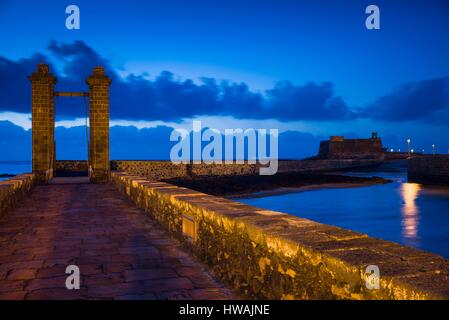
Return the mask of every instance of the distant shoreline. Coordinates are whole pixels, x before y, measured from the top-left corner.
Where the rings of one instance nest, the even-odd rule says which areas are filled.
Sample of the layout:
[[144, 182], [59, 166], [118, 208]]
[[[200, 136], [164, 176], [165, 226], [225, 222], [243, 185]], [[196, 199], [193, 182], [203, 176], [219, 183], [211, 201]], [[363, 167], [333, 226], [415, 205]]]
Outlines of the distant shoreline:
[[6, 174], [0, 174], [0, 178], [8, 178], [16, 176], [13, 174], [8, 174], [4, 173]]
[[362, 177], [348, 176], [337, 174], [312, 174], [292, 172], [293, 173], [282, 173], [272, 176], [246, 175], [222, 176], [200, 176], [181, 178], [168, 179], [162, 180], [165, 182], [217, 196], [221, 196], [231, 198], [237, 198], [260, 197], [278, 194], [304, 191], [322, 188], [345, 188], [367, 186], [377, 184], [385, 184], [393, 181], [378, 177]]
[[282, 195], [292, 193], [296, 193], [316, 190], [327, 189], [352, 188], [363, 187], [373, 185], [379, 183], [368, 183], [337, 183], [317, 184], [299, 187], [286, 187], [270, 190], [253, 193], [242, 194], [227, 196], [227, 198], [238, 199], [249, 199], [260, 198], [264, 197]]

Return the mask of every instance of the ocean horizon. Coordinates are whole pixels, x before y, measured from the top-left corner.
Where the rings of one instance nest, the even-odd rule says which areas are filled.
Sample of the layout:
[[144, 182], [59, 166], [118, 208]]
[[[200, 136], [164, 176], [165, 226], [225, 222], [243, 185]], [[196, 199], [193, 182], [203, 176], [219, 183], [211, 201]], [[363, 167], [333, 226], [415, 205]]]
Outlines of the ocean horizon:
[[[0, 175], [16, 175], [31, 172], [32, 170], [32, 162], [30, 161], [23, 161], [17, 160], [19, 161], [0, 161]], [[7, 177], [0, 177], [0, 181], [8, 179]]]

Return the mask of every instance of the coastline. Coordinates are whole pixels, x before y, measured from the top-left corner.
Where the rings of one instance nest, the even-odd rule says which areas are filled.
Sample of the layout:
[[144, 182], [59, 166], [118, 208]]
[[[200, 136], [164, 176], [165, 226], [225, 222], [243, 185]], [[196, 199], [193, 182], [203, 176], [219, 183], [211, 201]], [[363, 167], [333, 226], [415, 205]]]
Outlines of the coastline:
[[293, 172], [289, 173], [280, 173], [273, 176], [244, 175], [226, 176], [199, 176], [184, 178], [166, 179], [161, 181], [217, 196], [229, 198], [244, 198], [261, 197], [279, 194], [305, 191], [324, 188], [347, 188], [367, 186], [377, 184], [384, 184], [392, 182], [391, 180], [378, 177], [363, 177], [347, 176], [339, 174], [311, 174]]
[[14, 174], [0, 174], [0, 178], [11, 178], [15, 176]]
[[317, 184], [309, 185], [298, 187], [283, 187], [276, 189], [257, 192], [253, 193], [239, 194], [234, 195], [226, 196], [226, 198], [233, 199], [241, 199], [258, 198], [270, 196], [282, 195], [292, 193], [304, 192], [309, 191], [325, 189], [354, 188], [363, 187], [373, 185], [379, 183], [326, 183], [324, 184]]

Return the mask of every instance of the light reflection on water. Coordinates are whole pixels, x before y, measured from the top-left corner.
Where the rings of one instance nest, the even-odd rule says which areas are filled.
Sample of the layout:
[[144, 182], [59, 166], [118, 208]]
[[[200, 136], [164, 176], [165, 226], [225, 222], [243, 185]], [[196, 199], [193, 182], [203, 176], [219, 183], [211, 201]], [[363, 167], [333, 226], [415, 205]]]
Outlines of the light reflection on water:
[[419, 220], [419, 208], [416, 203], [416, 199], [417, 199], [422, 188], [420, 184], [414, 183], [402, 183], [400, 188], [401, 194], [404, 204], [401, 209], [402, 215], [402, 225], [403, 227], [402, 234], [404, 238], [404, 243], [411, 246], [419, 246], [419, 238], [418, 234]]
[[361, 176], [377, 176], [392, 179], [392, 183], [381, 185], [376, 185], [353, 188], [328, 188], [271, 196], [235, 200], [241, 202], [271, 210], [284, 212], [324, 223], [362, 232], [374, 237], [380, 238], [419, 248], [439, 254], [449, 259], [449, 186], [443, 187], [433, 187], [407, 182], [406, 164], [400, 163], [389, 163], [374, 170], [367, 171], [345, 172], [346, 175]]

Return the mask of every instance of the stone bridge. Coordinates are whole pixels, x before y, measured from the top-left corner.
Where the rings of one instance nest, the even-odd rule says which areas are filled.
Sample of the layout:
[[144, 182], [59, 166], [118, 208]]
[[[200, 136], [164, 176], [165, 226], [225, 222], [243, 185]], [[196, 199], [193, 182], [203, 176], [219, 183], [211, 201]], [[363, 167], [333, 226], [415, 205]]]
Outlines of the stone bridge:
[[[50, 184], [35, 186], [25, 199], [0, 223], [0, 299], [213, 299], [235, 298], [235, 295], [210, 273], [205, 265], [193, 257], [183, 248], [178, 240], [173, 239], [155, 222], [123, 196], [111, 184], [90, 184], [86, 178], [54, 178]], [[65, 284], [67, 275], [65, 272], [68, 265], [75, 265], [79, 267], [81, 276], [81, 290], [67, 290]], [[22, 181], [29, 187], [34, 177], [15, 178], [14, 182]]]
[[[33, 172], [0, 182], [0, 299], [224, 299], [247, 298], [274, 299], [449, 299], [449, 262], [439, 256], [379, 239], [371, 238], [364, 234], [272, 211], [265, 210], [158, 181], [160, 177], [167, 177], [179, 174], [233, 174], [250, 173], [256, 169], [245, 164], [226, 167], [179, 166], [164, 163], [116, 162], [111, 173], [109, 154], [109, 79], [102, 68], [97, 67], [87, 80], [89, 93], [74, 93], [54, 92], [55, 79], [46, 65], [39, 65], [37, 72], [32, 75]], [[90, 98], [90, 138], [87, 168], [89, 178], [55, 178], [56, 167], [54, 141], [54, 96], [81, 96]], [[314, 170], [346, 167], [348, 162], [287, 162], [281, 170]], [[80, 290], [68, 290], [65, 285], [68, 265], [78, 265], [81, 276]], [[379, 278], [365, 272], [367, 268], [374, 265], [380, 269]]]

